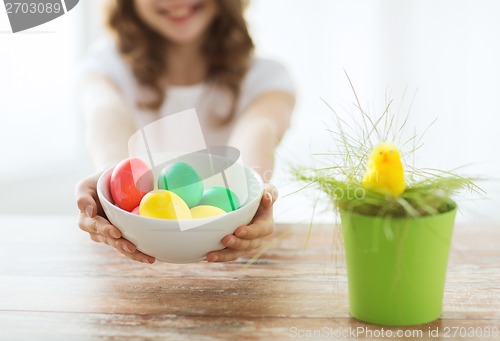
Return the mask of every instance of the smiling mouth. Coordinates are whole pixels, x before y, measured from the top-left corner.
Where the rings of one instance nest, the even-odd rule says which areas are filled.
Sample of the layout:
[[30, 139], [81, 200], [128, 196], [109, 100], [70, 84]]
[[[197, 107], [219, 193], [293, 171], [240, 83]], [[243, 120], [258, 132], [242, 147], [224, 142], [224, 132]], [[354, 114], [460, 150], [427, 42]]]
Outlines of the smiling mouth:
[[174, 22], [181, 22], [185, 21], [191, 17], [202, 9], [203, 9], [204, 5], [203, 1], [201, 1], [191, 4], [186, 4], [170, 6], [171, 7], [159, 9], [159, 14], [168, 19]]

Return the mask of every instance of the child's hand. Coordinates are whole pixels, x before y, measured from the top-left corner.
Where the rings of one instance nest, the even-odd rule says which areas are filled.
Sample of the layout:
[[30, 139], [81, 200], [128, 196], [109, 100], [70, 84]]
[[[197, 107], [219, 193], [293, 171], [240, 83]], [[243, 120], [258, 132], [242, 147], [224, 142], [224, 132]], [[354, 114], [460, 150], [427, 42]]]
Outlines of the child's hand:
[[241, 226], [236, 229], [234, 234], [225, 236], [222, 240], [223, 245], [227, 247], [219, 251], [214, 251], [207, 254], [207, 261], [212, 262], [221, 262], [234, 260], [261, 246], [264, 238], [272, 234], [274, 230], [273, 209], [273, 205], [278, 197], [278, 191], [273, 185], [267, 184], [258, 209], [251, 223], [247, 226]]
[[101, 174], [100, 172], [79, 182], [76, 187], [76, 194], [77, 204], [80, 211], [78, 222], [79, 227], [84, 231], [89, 233], [91, 239], [96, 242], [101, 242], [111, 246], [130, 259], [151, 264], [155, 262], [155, 258], [145, 254], [137, 250], [134, 244], [127, 240], [122, 238], [120, 230], [114, 226], [106, 219], [98, 198], [96, 188], [98, 179]]

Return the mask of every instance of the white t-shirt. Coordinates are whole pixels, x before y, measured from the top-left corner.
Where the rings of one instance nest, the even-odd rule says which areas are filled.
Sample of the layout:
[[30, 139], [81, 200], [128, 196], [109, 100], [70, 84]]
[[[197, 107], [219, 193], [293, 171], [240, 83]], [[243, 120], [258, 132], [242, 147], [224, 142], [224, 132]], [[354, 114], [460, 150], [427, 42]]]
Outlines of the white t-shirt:
[[95, 43], [80, 70], [80, 74], [96, 73], [107, 77], [114, 82], [122, 92], [129, 105], [137, 129], [162, 117], [192, 108], [196, 109], [207, 145], [222, 145], [226, 144], [232, 129], [239, 116], [256, 98], [266, 92], [279, 90], [295, 94], [294, 86], [285, 68], [277, 62], [259, 58], [253, 58], [252, 63], [243, 80], [234, 118], [224, 126], [213, 124], [215, 115], [228, 115], [231, 102], [231, 96], [228, 92], [207, 83], [203, 83], [187, 86], [177, 86], [171, 85], [167, 87], [165, 100], [158, 113], [140, 109], [137, 104], [144, 90], [138, 84], [130, 68], [124, 61], [118, 51], [114, 42], [108, 38], [104, 38]]

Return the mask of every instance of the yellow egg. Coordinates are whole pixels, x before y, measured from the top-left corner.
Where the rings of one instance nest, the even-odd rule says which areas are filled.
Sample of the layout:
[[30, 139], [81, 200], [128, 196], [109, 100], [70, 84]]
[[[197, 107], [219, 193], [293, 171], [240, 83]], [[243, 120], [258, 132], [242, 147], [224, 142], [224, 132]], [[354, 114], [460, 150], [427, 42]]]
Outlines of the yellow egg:
[[194, 219], [212, 217], [221, 215], [226, 214], [226, 212], [218, 207], [206, 205], [199, 205], [201, 206], [196, 206], [190, 209], [193, 220]]
[[139, 214], [142, 216], [164, 219], [183, 220], [192, 219], [191, 212], [185, 202], [176, 194], [167, 190], [156, 190], [148, 193], [144, 196], [140, 203], [139, 210]]

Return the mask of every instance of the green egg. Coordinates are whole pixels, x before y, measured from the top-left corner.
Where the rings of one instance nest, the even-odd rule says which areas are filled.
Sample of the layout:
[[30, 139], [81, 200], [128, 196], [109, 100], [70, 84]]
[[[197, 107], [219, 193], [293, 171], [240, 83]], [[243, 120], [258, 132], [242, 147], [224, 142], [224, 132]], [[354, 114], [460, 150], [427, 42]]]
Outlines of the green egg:
[[239, 200], [235, 193], [229, 189], [224, 187], [215, 186], [206, 189], [203, 194], [203, 196], [200, 201], [199, 205], [205, 205], [214, 206], [220, 208], [226, 212], [230, 212], [239, 209], [241, 205]]
[[167, 166], [162, 170], [158, 178], [158, 185], [159, 189], [165, 189], [173, 192], [183, 199], [183, 200], [190, 208], [196, 206], [202, 197], [204, 190], [203, 182], [198, 174], [189, 164], [182, 162], [178, 162]]

